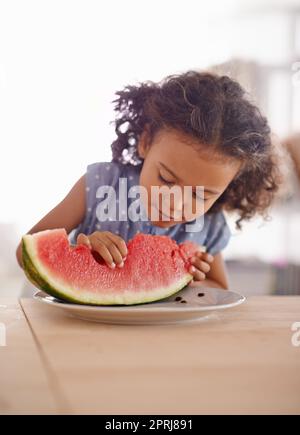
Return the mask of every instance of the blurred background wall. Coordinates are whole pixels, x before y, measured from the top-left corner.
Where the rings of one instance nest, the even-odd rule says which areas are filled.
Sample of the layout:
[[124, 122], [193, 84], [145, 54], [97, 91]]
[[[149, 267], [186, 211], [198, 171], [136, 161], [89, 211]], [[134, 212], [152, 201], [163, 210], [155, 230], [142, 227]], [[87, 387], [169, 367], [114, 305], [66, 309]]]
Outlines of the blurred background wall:
[[224, 253], [229, 269], [232, 288], [248, 294], [283, 293], [287, 294], [300, 293], [300, 228], [299, 163], [300, 98], [300, 0], [262, 1], [235, 0], [211, 1], [190, 0], [182, 1], [170, 0], [146, 2], [141, 0], [112, 0], [105, 2], [87, 0], [33, 1], [0, 0], [0, 143], [1, 149], [0, 172], [0, 295], [19, 294], [24, 284], [24, 277], [15, 260], [15, 250], [21, 236], [62, 199], [91, 162], [111, 160], [110, 144], [114, 139], [114, 130], [110, 123], [114, 118], [113, 106], [114, 92], [129, 84], [145, 80], [159, 80], [167, 75], [191, 69], [213, 69], [239, 79], [269, 119], [273, 132], [282, 148], [286, 183], [271, 211], [271, 221], [265, 222], [258, 218], [244, 225], [243, 232], [235, 231], [234, 216], [227, 216], [233, 236]]

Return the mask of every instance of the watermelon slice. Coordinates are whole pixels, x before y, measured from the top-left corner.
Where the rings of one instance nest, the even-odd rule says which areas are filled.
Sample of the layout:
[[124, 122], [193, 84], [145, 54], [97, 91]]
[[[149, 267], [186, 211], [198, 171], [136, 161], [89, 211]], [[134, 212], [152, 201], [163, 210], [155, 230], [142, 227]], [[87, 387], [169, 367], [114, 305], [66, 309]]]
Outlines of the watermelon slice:
[[179, 291], [192, 280], [192, 276], [188, 271], [190, 264], [189, 259], [199, 247], [192, 242], [186, 242], [179, 244], [168, 236], [151, 235], [139, 233], [127, 243], [128, 254], [123, 268], [111, 269], [98, 254], [84, 245], [71, 246], [69, 242], [66, 229], [54, 229], [23, 236], [22, 241], [22, 247], [24, 271], [29, 280], [38, 288], [55, 297], [64, 300], [82, 304], [103, 305], [129, 305], [153, 302], [167, 297]]

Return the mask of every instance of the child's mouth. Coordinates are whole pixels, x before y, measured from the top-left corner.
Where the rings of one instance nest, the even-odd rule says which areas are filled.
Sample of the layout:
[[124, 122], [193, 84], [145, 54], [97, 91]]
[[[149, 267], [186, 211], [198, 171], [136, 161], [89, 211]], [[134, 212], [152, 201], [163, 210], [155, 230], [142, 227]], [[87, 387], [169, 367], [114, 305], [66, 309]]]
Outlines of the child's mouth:
[[169, 216], [165, 214], [159, 209], [158, 210], [159, 212], [159, 216], [160, 218], [164, 217], [168, 219], [166, 220], [173, 221], [175, 220], [174, 217]]
[[[182, 221], [177, 219], [177, 221], [174, 216], [171, 216], [166, 214], [159, 208], [156, 205], [152, 204], [151, 206], [151, 214], [153, 214], [151, 217], [151, 221], [155, 221], [155, 220], [161, 224], [162, 225], [170, 225], [170, 223], [174, 224], [176, 222], [181, 223]], [[158, 213], [158, 219], [155, 219], [156, 217], [153, 212], [154, 208]]]

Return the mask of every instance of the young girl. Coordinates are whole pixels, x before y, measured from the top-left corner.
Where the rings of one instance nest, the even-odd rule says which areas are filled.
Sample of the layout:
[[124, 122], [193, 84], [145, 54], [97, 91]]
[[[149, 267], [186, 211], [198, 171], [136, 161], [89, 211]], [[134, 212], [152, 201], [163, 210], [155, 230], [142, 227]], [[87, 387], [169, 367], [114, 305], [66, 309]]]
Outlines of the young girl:
[[[32, 233], [44, 230], [64, 227], [68, 232], [71, 243], [85, 244], [98, 253], [110, 267], [123, 267], [127, 251], [126, 243], [138, 232], [171, 236], [179, 243], [190, 239], [199, 245], [199, 250], [191, 260], [193, 265], [190, 270], [196, 283], [212, 287], [228, 288], [228, 280], [221, 252], [229, 241], [230, 233], [222, 210], [238, 212], [237, 228], [241, 228], [241, 221], [249, 219], [257, 213], [264, 214], [270, 204], [278, 187], [278, 170], [267, 121], [260, 112], [246, 97], [245, 92], [239, 84], [228, 77], [205, 72], [189, 71], [182, 74], [168, 76], [159, 83], [148, 81], [135, 86], [128, 86], [117, 94], [115, 110], [118, 114], [115, 123], [117, 138], [111, 145], [113, 158], [111, 162], [102, 162], [89, 165], [85, 174], [81, 177], [63, 200], [27, 233]], [[148, 194], [148, 200], [143, 202], [147, 218], [136, 222], [120, 219], [100, 221], [96, 210], [100, 200], [97, 193], [99, 186], [108, 185], [114, 188], [118, 198], [119, 182], [122, 178], [126, 180], [126, 193], [132, 186], [141, 185]], [[190, 199], [191, 204], [173, 199], [168, 216], [164, 216], [160, 204], [154, 204], [151, 192], [151, 186], [176, 186], [192, 186], [193, 194]], [[204, 201], [204, 206], [194, 220], [190, 221], [183, 212], [187, 204], [195, 209], [196, 201]], [[198, 232], [185, 231], [186, 222], [195, 222], [200, 215], [204, 216], [204, 227]], [[159, 218], [154, 221], [149, 213], [154, 205], [158, 210]], [[195, 191], [196, 186], [204, 186], [203, 197], [198, 197]], [[22, 266], [21, 242], [17, 250], [18, 263]], [[181, 211], [184, 218], [180, 221], [174, 219], [176, 211]], [[206, 252], [202, 251], [201, 246], [206, 246]]]

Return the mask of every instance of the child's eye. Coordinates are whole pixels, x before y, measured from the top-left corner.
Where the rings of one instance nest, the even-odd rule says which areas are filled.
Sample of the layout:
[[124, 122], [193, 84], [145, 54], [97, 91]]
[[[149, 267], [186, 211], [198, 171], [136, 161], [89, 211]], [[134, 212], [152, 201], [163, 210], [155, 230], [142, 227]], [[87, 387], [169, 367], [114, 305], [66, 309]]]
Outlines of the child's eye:
[[[165, 179], [161, 176], [161, 174], [158, 175], [158, 176], [161, 182], [166, 183], [164, 184], [171, 185], [175, 183], [170, 181], [169, 181]], [[208, 198], [203, 198], [198, 196], [195, 191], [194, 193], [193, 191], [193, 197], [198, 200], [201, 200], [206, 201], [207, 199]]]
[[159, 177], [160, 181], [161, 181], [166, 184], [169, 185], [174, 184], [174, 182], [169, 181], [165, 179], [160, 175], [162, 174], [159, 174]]

